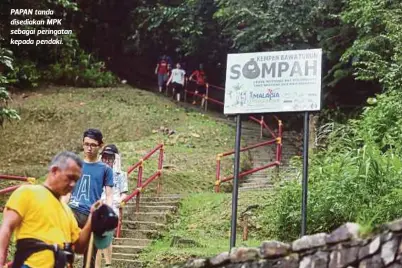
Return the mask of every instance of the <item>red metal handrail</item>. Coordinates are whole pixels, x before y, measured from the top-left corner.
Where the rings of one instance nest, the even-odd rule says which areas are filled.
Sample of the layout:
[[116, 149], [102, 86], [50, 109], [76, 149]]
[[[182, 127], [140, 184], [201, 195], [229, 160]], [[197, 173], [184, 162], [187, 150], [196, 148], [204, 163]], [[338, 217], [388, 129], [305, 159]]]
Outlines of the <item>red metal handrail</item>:
[[[260, 126], [260, 138], [262, 138], [264, 129], [275, 139], [253, 145], [247, 147], [241, 148], [241, 152], [275, 143], [277, 144], [275, 161], [262, 167], [255, 168], [240, 174], [240, 177], [274, 166], [279, 166], [281, 161], [282, 147], [282, 139], [283, 125], [281, 120], [277, 116], [273, 116], [276, 120], [278, 124], [278, 133], [276, 134], [268, 125], [265, 121], [262, 115], [260, 120], [253, 116], [248, 116], [249, 120], [258, 123]], [[209, 88], [215, 88], [224, 91], [225, 89], [221, 87], [207, 83], [206, 86], [206, 94], [202, 94], [196, 93], [187, 89], [187, 83], [185, 89], [185, 101], [187, 98], [187, 94], [199, 96], [205, 100], [205, 110], [207, 110], [208, 101], [224, 106], [224, 103], [218, 100], [209, 97]], [[219, 192], [220, 188], [220, 184], [225, 181], [232, 179], [233, 177], [224, 178], [222, 179], [220, 175], [221, 169], [221, 158], [234, 153], [234, 151], [220, 154], [217, 155], [216, 181], [215, 184], [215, 191]], [[195, 80], [190, 80], [190, 82], [195, 82]]]
[[[140, 198], [141, 194], [148, 185], [153, 181], [159, 178], [157, 186], [157, 194], [159, 195], [161, 191], [162, 170], [163, 166], [164, 154], [164, 144], [159, 144], [153, 149], [149, 152], [135, 164], [128, 168], [127, 175], [128, 176], [136, 169], [138, 168], [137, 184], [136, 189], [122, 201], [119, 211], [120, 213], [119, 221], [116, 233], [117, 238], [121, 237], [121, 233], [123, 214], [123, 208], [132, 198], [136, 197], [136, 203], [135, 207], [136, 207], [135, 211], [138, 213], [140, 208], [139, 203], [140, 205]], [[143, 175], [144, 161], [148, 160], [155, 152], [159, 151], [158, 164], [158, 170], [152, 175], [143, 182]]]
[[135, 164], [133, 166], [129, 167], [127, 171], [128, 175], [138, 167], [145, 161], [151, 157], [154, 153], [162, 147], [163, 147], [163, 144], [160, 144], [157, 146], [148, 153], [141, 159]]
[[[243, 172], [239, 174], [239, 179], [247, 175], [269, 168], [275, 166], [279, 166], [281, 162], [282, 146], [282, 136], [283, 128], [282, 121], [278, 119], [278, 132], [276, 136], [274, 132], [270, 135], [274, 136], [274, 139], [259, 143], [249, 146], [241, 148], [240, 151], [241, 152], [247, 151], [256, 148], [276, 143], [276, 154], [275, 161], [266, 165], [248, 170]], [[216, 160], [216, 169], [215, 192], [219, 192], [221, 183], [229, 181], [233, 179], [233, 175], [226, 177], [221, 178], [221, 158], [230, 155], [234, 154], [234, 150], [228, 152], [222, 153], [217, 155]], [[263, 116], [260, 122], [261, 126], [263, 126], [267, 129], [269, 128], [264, 121]], [[253, 121], [260, 121], [254, 117]], [[261, 131], [261, 138], [262, 136], [262, 129]]]
[[10, 180], [19, 181], [29, 182], [33, 181], [33, 182], [37, 179], [30, 177], [22, 176], [10, 175], [0, 174], [0, 179], [6, 180]]
[[[253, 169], [246, 171], [243, 172], [239, 174], [239, 178], [241, 178], [245, 176], [262, 170], [266, 169], [270, 167], [276, 166], [280, 164], [276, 161], [271, 163], [270, 163], [266, 165]], [[232, 175], [231, 176], [225, 177], [221, 179], [221, 182], [226, 182], [231, 180], [235, 177]]]
[[[241, 148], [240, 151], [241, 152], [256, 148], [261, 147], [267, 145], [276, 143], [276, 139], [272, 139], [274, 140], [271, 140], [259, 143], [249, 146]], [[217, 155], [221, 157], [222, 157], [230, 155], [235, 153], [235, 151], [234, 150], [220, 154]]]
[[264, 120], [264, 116], [261, 116], [261, 120], [259, 120], [255, 117], [253, 116], [249, 116], [249, 119], [260, 124], [261, 132], [260, 131], [260, 136], [262, 139], [263, 129], [265, 129], [270, 133], [273, 138], [276, 138], [277, 136], [265, 122]]
[[[0, 180], [10, 180], [15, 181], [26, 182], [29, 184], [34, 184], [36, 181], [36, 179], [32, 177], [18, 176], [14, 175], [10, 175], [0, 174]], [[14, 191], [23, 185], [26, 185], [26, 183], [22, 183], [22, 184], [11, 186], [0, 190], [0, 195], [3, 194], [9, 193]], [[5, 265], [5, 267], [12, 267], [12, 260]]]
[[218, 86], [210, 84], [210, 87], [213, 87], [220, 90], [225, 91], [225, 88], [223, 87]]
[[[187, 99], [187, 94], [198, 96], [204, 99], [205, 103], [205, 108], [204, 106], [205, 111], [207, 111], [208, 103], [208, 101], [220, 105], [221, 107], [225, 106], [223, 102], [210, 97], [209, 96], [209, 88], [216, 88], [224, 91], [225, 89], [221, 87], [207, 83], [206, 84], [206, 93], [204, 94], [195, 93], [195, 90], [194, 92], [187, 89], [186, 85], [185, 92], [185, 99]], [[262, 138], [264, 129], [268, 131], [271, 135], [273, 138], [277, 138], [277, 136], [273, 130], [266, 124], [264, 120], [264, 115], [263, 117], [262, 115], [260, 120], [253, 116], [249, 116], [248, 119], [259, 124], [260, 126], [260, 137]], [[280, 121], [277, 116], [273, 116], [278, 122]], [[195, 80], [190, 80], [190, 82], [195, 82]]]
[[20, 184], [22, 185], [17, 185], [8, 187], [0, 190], [0, 195], [3, 194], [9, 193], [12, 192], [17, 189], [24, 184]]
[[[36, 178], [30, 177], [21, 176], [11, 175], [0, 174], [0, 180], [10, 180], [15, 181], [26, 182], [30, 184], [34, 184], [36, 182]], [[0, 190], [0, 194], [4, 194], [12, 192], [17, 189], [21, 186], [26, 184], [27, 183], [22, 183], [22, 184], [11, 186]]]

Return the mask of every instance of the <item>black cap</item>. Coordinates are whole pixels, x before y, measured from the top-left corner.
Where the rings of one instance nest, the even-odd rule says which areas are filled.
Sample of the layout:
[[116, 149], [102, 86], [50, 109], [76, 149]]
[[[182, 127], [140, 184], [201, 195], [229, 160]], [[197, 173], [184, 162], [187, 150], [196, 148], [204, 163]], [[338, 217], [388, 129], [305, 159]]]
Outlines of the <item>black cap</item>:
[[87, 137], [95, 140], [98, 141], [99, 144], [102, 144], [103, 142], [103, 136], [100, 130], [98, 129], [87, 129], [84, 133], [83, 138]]
[[117, 147], [113, 144], [110, 144], [106, 145], [103, 149], [101, 153], [101, 155], [104, 154], [110, 154], [112, 155], [117, 154], [119, 153]]
[[99, 208], [94, 211], [92, 215], [92, 231], [95, 235], [99, 236], [103, 236], [104, 233], [115, 229], [118, 225], [118, 217], [117, 215], [111, 207], [105, 204], [102, 204]]

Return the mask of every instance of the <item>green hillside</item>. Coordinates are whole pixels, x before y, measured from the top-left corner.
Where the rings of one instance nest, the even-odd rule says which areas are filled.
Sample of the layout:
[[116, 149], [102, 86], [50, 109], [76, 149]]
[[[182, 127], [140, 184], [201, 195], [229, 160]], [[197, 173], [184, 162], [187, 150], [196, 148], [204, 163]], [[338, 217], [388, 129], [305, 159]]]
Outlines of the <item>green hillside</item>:
[[[70, 150], [78, 153], [82, 151], [81, 142], [83, 130], [90, 127], [102, 129], [106, 143], [115, 143], [121, 149], [124, 169], [135, 163], [144, 155], [159, 143], [164, 142], [166, 147], [164, 181], [164, 191], [172, 193], [186, 193], [212, 190], [214, 179], [216, 154], [232, 149], [234, 142], [234, 130], [225, 124], [217, 122], [210, 117], [192, 109], [181, 108], [169, 100], [152, 93], [132, 88], [128, 87], [91, 89], [85, 88], [48, 88], [37, 92], [14, 96], [14, 101], [11, 106], [19, 111], [22, 120], [8, 123], [0, 130], [1, 140], [0, 162], [4, 163], [0, 169], [0, 173], [39, 177], [44, 175], [51, 157], [61, 150]], [[155, 154], [145, 165], [145, 177], [156, 171], [157, 159]], [[169, 135], [161, 129], [173, 130], [174, 134]], [[231, 164], [228, 160], [225, 167], [231, 169]]]

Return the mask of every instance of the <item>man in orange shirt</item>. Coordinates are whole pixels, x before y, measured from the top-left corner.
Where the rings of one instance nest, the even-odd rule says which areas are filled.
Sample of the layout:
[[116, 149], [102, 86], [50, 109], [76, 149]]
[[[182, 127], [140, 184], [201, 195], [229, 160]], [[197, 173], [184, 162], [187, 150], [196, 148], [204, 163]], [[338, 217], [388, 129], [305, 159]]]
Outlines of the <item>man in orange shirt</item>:
[[[203, 68], [203, 64], [199, 64], [199, 68], [194, 71], [189, 78], [190, 81], [194, 81], [196, 83], [196, 87], [195, 94], [199, 94], [204, 96], [206, 93], [206, 76]], [[198, 99], [198, 97], [199, 96], [195, 95], [193, 97], [193, 103], [191, 104], [196, 104], [196, 99]], [[205, 100], [206, 99], [202, 98], [201, 105], [201, 107], [204, 107]]]

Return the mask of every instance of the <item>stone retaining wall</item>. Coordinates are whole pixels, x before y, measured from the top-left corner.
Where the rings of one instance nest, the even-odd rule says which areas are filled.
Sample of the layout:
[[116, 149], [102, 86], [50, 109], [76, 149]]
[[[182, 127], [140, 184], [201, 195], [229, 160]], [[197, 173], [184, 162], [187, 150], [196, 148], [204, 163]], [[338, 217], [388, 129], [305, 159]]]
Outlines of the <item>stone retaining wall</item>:
[[362, 238], [359, 231], [361, 226], [353, 223], [347, 223], [329, 234], [321, 233], [303, 237], [288, 244], [276, 241], [267, 241], [262, 243], [260, 247], [254, 248], [234, 248], [231, 253], [223, 253], [208, 259], [191, 259], [185, 264], [174, 266], [182, 268], [210, 268], [214, 267], [237, 268], [353, 268], [380, 268], [384, 267], [395, 268], [402, 268], [402, 262], [401, 258], [402, 254], [402, 219], [384, 225], [379, 228], [379, 233], [368, 238]]

